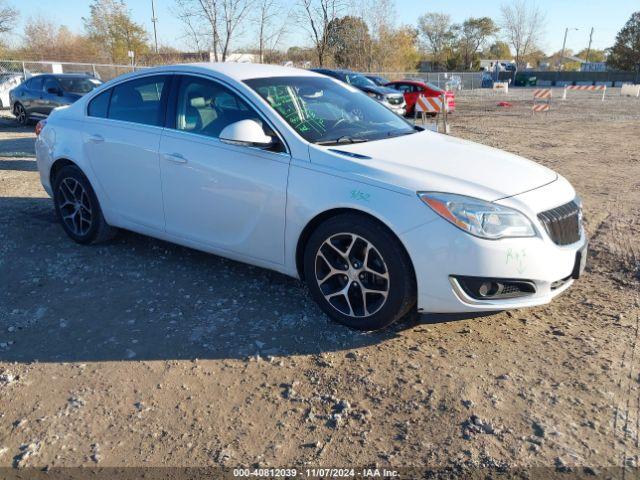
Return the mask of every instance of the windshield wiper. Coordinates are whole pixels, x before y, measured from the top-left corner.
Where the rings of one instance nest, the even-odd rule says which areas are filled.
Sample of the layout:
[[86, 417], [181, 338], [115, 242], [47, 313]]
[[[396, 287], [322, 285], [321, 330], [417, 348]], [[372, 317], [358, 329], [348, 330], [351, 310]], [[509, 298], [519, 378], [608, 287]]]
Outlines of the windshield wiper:
[[316, 141], [315, 144], [322, 145], [336, 145], [343, 144], [360, 143], [369, 141], [369, 139], [363, 138], [350, 137], [350, 136], [345, 135], [333, 140]]
[[387, 133], [387, 137], [391, 138], [401, 136], [417, 133], [417, 130], [413, 129], [412, 129], [408, 131], [403, 130], [395, 132], [391, 131]]

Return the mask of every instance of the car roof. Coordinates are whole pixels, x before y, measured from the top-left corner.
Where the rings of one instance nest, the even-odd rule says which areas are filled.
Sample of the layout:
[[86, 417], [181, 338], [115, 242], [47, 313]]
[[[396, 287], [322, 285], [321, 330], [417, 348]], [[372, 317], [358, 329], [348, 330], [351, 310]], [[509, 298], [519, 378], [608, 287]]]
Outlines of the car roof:
[[240, 81], [256, 78], [273, 77], [300, 76], [321, 76], [316, 73], [308, 70], [269, 64], [237, 63], [233, 62], [205, 62], [201, 63], [194, 63], [170, 65], [141, 70], [138, 72], [147, 73], [161, 72], [208, 73], [213, 72], [221, 76]]
[[405, 83], [415, 85], [425, 86], [426, 84], [426, 82], [418, 80], [408, 79], [403, 79], [399, 80], [395, 80], [389, 83]]
[[319, 68], [313, 68], [315, 69], [311, 69], [311, 71], [322, 72], [320, 71], [333, 72], [343, 74], [356, 75], [367, 76], [366, 74], [346, 69], [341, 69]]

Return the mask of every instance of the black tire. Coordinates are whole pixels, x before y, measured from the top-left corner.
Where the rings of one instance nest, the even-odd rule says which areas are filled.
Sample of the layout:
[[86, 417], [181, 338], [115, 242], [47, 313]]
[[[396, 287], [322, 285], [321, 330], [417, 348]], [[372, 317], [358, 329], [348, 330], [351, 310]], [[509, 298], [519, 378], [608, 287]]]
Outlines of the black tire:
[[[398, 239], [383, 225], [370, 217], [355, 213], [345, 213], [329, 219], [316, 228], [307, 241], [304, 253], [304, 277], [312, 297], [326, 314], [334, 320], [355, 329], [369, 331], [384, 328], [405, 316], [416, 305], [416, 288], [415, 275], [410, 259]], [[333, 249], [325, 243], [330, 240], [334, 247], [338, 245], [336, 252], [346, 250], [350, 251], [351, 265], [348, 270], [344, 270], [346, 259], [338, 254], [332, 258]], [[374, 293], [372, 281], [378, 283], [375, 288], [386, 289], [386, 298], [381, 294]], [[337, 294], [329, 300], [324, 296], [331, 293], [334, 288], [347, 294]], [[380, 273], [375, 274], [370, 267], [387, 274], [386, 284]], [[369, 249], [368, 265], [362, 265]], [[318, 256], [320, 252], [332, 265], [328, 266], [324, 259]], [[353, 248], [349, 248], [350, 236], [353, 240]], [[361, 307], [366, 301], [368, 306]], [[329, 282], [334, 283], [327, 288]], [[339, 242], [345, 242], [343, 247]]]
[[17, 102], [14, 106], [14, 114], [16, 118], [17, 122], [19, 126], [26, 126], [29, 121], [29, 117], [27, 111], [21, 103]]
[[56, 214], [59, 220], [68, 236], [78, 243], [83, 244], [101, 243], [111, 239], [117, 233], [117, 229], [108, 225], [104, 218], [96, 195], [89, 181], [78, 167], [70, 165], [60, 169], [53, 180], [53, 197]]

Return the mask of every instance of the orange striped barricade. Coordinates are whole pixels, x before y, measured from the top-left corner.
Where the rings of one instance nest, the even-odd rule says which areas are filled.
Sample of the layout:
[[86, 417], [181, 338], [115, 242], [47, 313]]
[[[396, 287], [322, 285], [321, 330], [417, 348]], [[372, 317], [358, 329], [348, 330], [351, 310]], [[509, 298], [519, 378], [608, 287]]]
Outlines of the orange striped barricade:
[[535, 104], [533, 107], [533, 112], [540, 112], [549, 111], [550, 109], [550, 105], [545, 103], [541, 104]]
[[602, 101], [604, 101], [606, 92], [606, 85], [567, 85], [564, 89], [562, 100], [567, 100], [567, 90], [580, 91], [602, 91]]
[[420, 114], [422, 123], [424, 124], [426, 114], [436, 114], [435, 131], [438, 131], [438, 122], [441, 112], [444, 125], [444, 133], [449, 133], [449, 127], [447, 121], [448, 103], [443, 93], [443, 97], [426, 97], [422, 95], [417, 98], [414, 110], [414, 120], [416, 120], [418, 114]]
[[[549, 87], [545, 89], [537, 89], [533, 91], [533, 106], [532, 111], [533, 113], [540, 112], [547, 112], [550, 110], [552, 95], [552, 91]], [[546, 103], [538, 103], [541, 101]]]

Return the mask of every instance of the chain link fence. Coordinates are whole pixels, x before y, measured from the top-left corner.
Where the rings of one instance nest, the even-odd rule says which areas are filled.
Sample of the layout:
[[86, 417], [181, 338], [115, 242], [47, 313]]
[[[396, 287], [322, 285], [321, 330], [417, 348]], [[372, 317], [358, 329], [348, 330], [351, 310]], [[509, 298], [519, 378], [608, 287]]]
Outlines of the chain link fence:
[[18, 75], [23, 79], [34, 75], [48, 73], [82, 73], [91, 75], [101, 80], [106, 81], [121, 75], [143, 67], [139, 67], [128, 65], [89, 63], [54, 62], [34, 61], [6, 60], [0, 60], [0, 74], [5, 77], [11, 75]]
[[375, 75], [388, 79], [389, 81], [400, 80], [418, 80], [433, 84], [439, 87], [454, 90], [472, 90], [482, 87], [482, 80], [484, 72], [373, 72], [369, 75]]
[[[117, 64], [85, 63], [57, 62], [9, 60], [0, 60], [0, 74], [6, 74], [20, 75], [23, 79], [34, 75], [48, 73], [83, 73], [91, 75], [102, 80], [107, 81], [120, 75], [139, 69], [148, 68], [148, 66], [137, 66]], [[409, 79], [420, 80], [432, 83], [442, 88], [447, 87], [454, 89], [474, 89], [482, 87], [482, 72], [371, 72], [371, 74], [383, 77], [389, 80]]]

